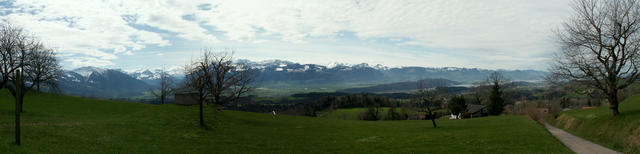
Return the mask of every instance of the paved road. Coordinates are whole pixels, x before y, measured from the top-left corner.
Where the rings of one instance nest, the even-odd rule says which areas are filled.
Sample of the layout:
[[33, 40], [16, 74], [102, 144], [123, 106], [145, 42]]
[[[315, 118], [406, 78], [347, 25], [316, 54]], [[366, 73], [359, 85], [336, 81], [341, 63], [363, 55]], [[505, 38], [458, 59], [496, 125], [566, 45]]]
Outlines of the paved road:
[[545, 123], [546, 124], [544, 124], [548, 131], [570, 149], [579, 154], [622, 154], [619, 152], [615, 151], [594, 143], [573, 135], [562, 130]]

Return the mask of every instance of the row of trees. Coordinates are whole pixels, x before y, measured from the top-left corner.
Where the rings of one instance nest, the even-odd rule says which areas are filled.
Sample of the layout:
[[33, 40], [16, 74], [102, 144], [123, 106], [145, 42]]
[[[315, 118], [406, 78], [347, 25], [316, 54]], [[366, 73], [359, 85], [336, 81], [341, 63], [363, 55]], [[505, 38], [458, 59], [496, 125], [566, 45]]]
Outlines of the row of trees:
[[15, 130], [16, 144], [20, 145], [20, 114], [23, 110], [23, 102], [25, 94], [30, 91], [35, 87], [35, 90], [40, 91], [41, 85], [45, 85], [50, 89], [57, 89], [56, 79], [61, 75], [61, 68], [55, 56], [54, 50], [48, 48], [34, 36], [29, 34], [22, 28], [6, 23], [0, 26], [0, 89], [7, 88], [15, 99]]
[[359, 107], [372, 108], [391, 107], [395, 106], [399, 106], [399, 102], [393, 99], [387, 97], [374, 95], [364, 94], [348, 94], [350, 95], [338, 96], [328, 96], [322, 97], [312, 103], [305, 105], [303, 109], [306, 116], [317, 116], [316, 112], [326, 110], [332, 111], [332, 110], [340, 108], [354, 108]]
[[[504, 110], [505, 103], [503, 96], [503, 86], [509, 82], [502, 74], [498, 72], [494, 72], [488, 77], [485, 85], [481, 85], [476, 87], [476, 89], [489, 86], [490, 88], [488, 89], [489, 93], [488, 97], [487, 108], [489, 115], [500, 115]], [[414, 100], [422, 104], [420, 105], [424, 106], [427, 112], [426, 117], [431, 120], [434, 128], [438, 127], [435, 120], [437, 118], [433, 112], [433, 108], [440, 104], [445, 97], [446, 93], [438, 90], [438, 88], [434, 89], [428, 89], [424, 88], [424, 84], [421, 82], [417, 83], [418, 90], [414, 94]], [[452, 114], [456, 114], [465, 113], [467, 110], [467, 103], [464, 95], [460, 95], [451, 97], [447, 104], [447, 108]], [[478, 91], [472, 94], [474, 97], [474, 101], [477, 101], [478, 104], [481, 104], [485, 94]]]

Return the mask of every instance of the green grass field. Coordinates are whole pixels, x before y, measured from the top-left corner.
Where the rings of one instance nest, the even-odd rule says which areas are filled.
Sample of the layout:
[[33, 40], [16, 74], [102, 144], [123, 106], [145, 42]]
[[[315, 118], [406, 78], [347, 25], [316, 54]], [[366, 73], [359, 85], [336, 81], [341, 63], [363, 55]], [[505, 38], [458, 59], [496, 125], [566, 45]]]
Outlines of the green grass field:
[[[346, 108], [342, 109], [336, 109], [332, 111], [327, 111], [319, 113], [318, 113], [320, 117], [333, 119], [346, 120], [358, 120], [359, 115], [363, 112], [367, 110], [367, 108]], [[383, 118], [387, 114], [389, 107], [383, 107], [381, 111], [380, 112], [383, 116]], [[397, 108], [398, 112], [401, 110]]]
[[206, 122], [210, 125], [207, 129], [200, 127], [197, 118], [198, 106], [154, 105], [98, 100], [46, 94], [35, 96], [28, 96], [24, 105], [22, 132], [23, 146], [14, 146], [14, 111], [13, 100], [4, 90], [0, 95], [0, 153], [183, 153], [362, 153], [572, 153], [555, 139], [541, 126], [523, 116], [506, 116], [482, 118], [467, 120], [438, 120], [440, 128], [432, 128], [431, 123], [427, 121], [361, 121], [277, 115], [231, 111], [216, 111], [210, 107], [205, 110]]
[[619, 107], [620, 115], [612, 118], [610, 109], [608, 107], [604, 107], [581, 110], [572, 110], [561, 112], [559, 117], [556, 120], [551, 118], [546, 121], [573, 134], [621, 152], [628, 153], [640, 153], [640, 95], [635, 95], [622, 102]]
[[[317, 113], [319, 117], [332, 119], [347, 120], [359, 120], [359, 115], [367, 110], [369, 108], [338, 108], [340, 109], [335, 109], [331, 111], [325, 111]], [[380, 113], [380, 118], [384, 119], [387, 118], [390, 107], [382, 107]], [[414, 110], [409, 110], [405, 112], [410, 115], [419, 113], [423, 114], [427, 114], [425, 112], [421, 112]], [[442, 113], [447, 111], [444, 109], [439, 109], [432, 112], [438, 112]], [[396, 108], [396, 112], [402, 113], [402, 108]], [[443, 119], [447, 119], [449, 117], [447, 116], [444, 116], [439, 118]]]

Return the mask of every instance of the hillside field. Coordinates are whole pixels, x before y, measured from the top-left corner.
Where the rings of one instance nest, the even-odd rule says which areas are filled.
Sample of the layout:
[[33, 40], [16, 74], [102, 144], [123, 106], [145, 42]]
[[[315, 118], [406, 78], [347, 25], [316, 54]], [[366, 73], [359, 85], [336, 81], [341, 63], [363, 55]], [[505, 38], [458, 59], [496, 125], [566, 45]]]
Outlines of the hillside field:
[[14, 146], [14, 101], [5, 90], [0, 93], [0, 153], [169, 153], [331, 153], [336, 152], [347, 153], [572, 153], [542, 127], [525, 116], [505, 116], [471, 119], [473, 120], [438, 120], [439, 128], [432, 128], [431, 123], [426, 121], [378, 121], [374, 122], [291, 116], [231, 111], [216, 111], [208, 106], [205, 111], [208, 128], [199, 127], [197, 106], [153, 105], [72, 97], [47, 94], [28, 95], [24, 107], [22, 131], [23, 146]]
[[547, 121], [551, 124], [563, 129], [577, 136], [624, 153], [640, 153], [640, 95], [635, 95], [620, 103], [619, 109], [620, 113], [617, 117], [611, 117], [611, 111], [608, 107], [603, 107], [580, 110], [570, 110], [561, 112], [559, 116], [556, 119], [550, 118]]

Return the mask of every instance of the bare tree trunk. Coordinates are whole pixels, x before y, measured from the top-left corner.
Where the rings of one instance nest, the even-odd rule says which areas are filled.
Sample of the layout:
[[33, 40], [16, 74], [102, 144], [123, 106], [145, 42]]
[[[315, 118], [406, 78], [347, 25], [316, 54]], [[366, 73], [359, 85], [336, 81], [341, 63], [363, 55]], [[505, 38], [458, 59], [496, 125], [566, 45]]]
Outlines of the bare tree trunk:
[[432, 122], [434, 128], [437, 128], [437, 125], [435, 121], [435, 118], [429, 106], [427, 106], [428, 115]]
[[216, 105], [216, 109], [219, 111], [223, 110], [222, 109], [221, 107], [220, 98], [216, 96], [214, 97], [215, 101], [214, 105]]
[[608, 99], [610, 104], [610, 108], [612, 112], [612, 116], [617, 116], [619, 113], [618, 107], [619, 105], [619, 101], [617, 95], [617, 90], [613, 90], [615, 91], [611, 93], [608, 97], [609, 97]]
[[201, 126], [205, 126], [204, 120], [203, 117], [203, 103], [201, 100], [199, 103], [199, 111], [200, 115], [199, 113], [200, 119], [200, 124]]
[[17, 74], [17, 79], [18, 83], [16, 83], [16, 94], [15, 114], [15, 137], [16, 145], [20, 145], [21, 143], [21, 139], [20, 133], [21, 135], [20, 128], [20, 114], [22, 111], [22, 95], [23, 91], [22, 85], [23, 85], [21, 81], [22, 81], [22, 77], [20, 71], [18, 70], [16, 74]]
[[21, 135], [20, 126], [20, 113], [22, 109], [21, 110], [21, 105], [17, 105], [22, 101], [22, 99], [19, 95], [17, 100], [16, 98], [16, 103], [15, 120], [15, 136], [16, 144], [19, 145], [21, 144], [20, 133]]

